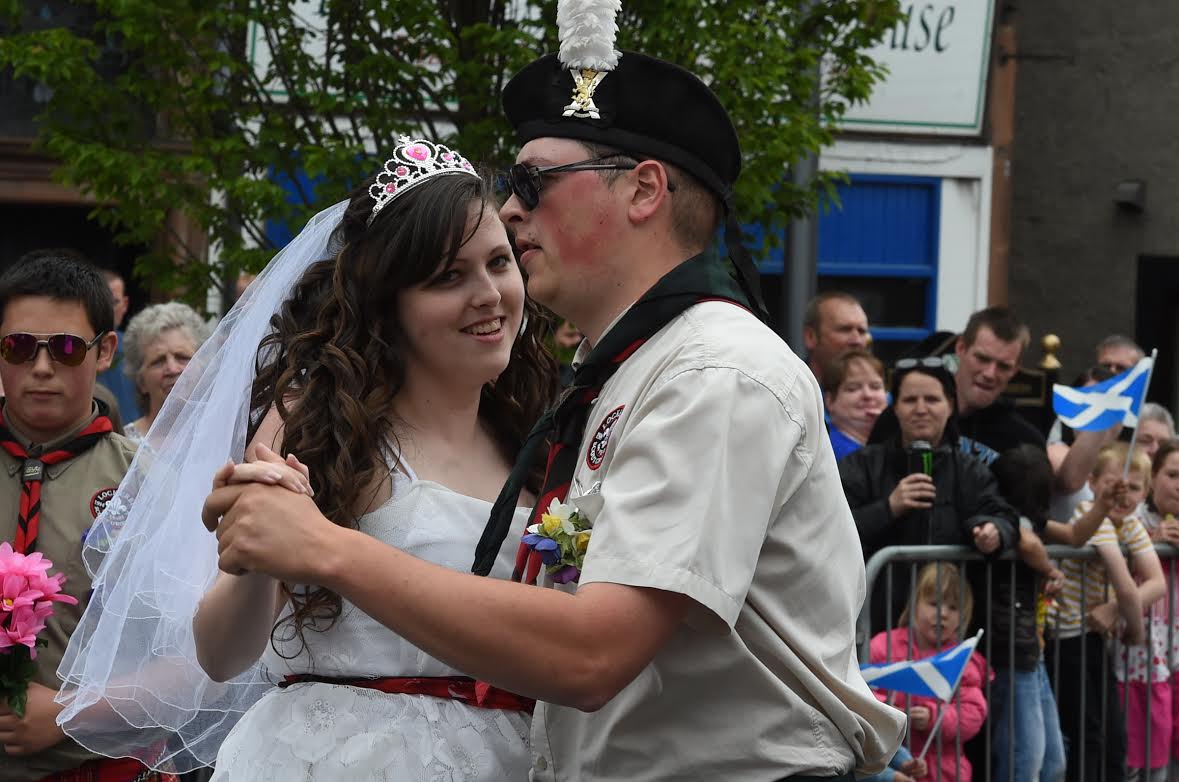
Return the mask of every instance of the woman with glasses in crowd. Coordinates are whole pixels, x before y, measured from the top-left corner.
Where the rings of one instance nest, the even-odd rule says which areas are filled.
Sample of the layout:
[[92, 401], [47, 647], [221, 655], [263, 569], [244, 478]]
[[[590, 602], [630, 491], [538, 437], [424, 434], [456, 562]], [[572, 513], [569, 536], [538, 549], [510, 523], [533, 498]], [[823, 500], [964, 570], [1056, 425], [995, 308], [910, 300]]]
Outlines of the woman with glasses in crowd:
[[[1003, 499], [990, 469], [957, 449], [955, 380], [940, 358], [898, 360], [894, 371], [891, 392], [899, 431], [885, 442], [868, 445], [845, 457], [839, 466], [844, 490], [858, 527], [866, 561], [887, 545], [970, 544], [988, 556], [1012, 548], [1017, 541], [1018, 515]], [[895, 570], [891, 605], [886, 605], [886, 588], [879, 584], [872, 593], [872, 626], [874, 631], [895, 620], [906, 600], [908, 574]]]

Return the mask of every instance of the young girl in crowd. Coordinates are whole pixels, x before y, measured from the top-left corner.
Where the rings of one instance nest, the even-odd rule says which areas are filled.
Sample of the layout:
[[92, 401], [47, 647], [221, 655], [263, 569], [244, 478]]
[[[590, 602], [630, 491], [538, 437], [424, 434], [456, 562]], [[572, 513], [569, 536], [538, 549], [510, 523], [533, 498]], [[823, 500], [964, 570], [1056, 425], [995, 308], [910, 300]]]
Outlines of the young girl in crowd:
[[[1168, 586], [1166, 599], [1160, 601], [1152, 608], [1149, 631], [1151, 674], [1149, 764], [1151, 780], [1166, 779], [1168, 763], [1179, 757], [1179, 700], [1176, 696], [1179, 661], [1179, 623], [1172, 618], [1175, 628], [1169, 628], [1168, 618], [1177, 612], [1176, 570], [1171, 561], [1163, 565]], [[1158, 446], [1153, 460], [1149, 500], [1140, 518], [1155, 543], [1179, 544], [1179, 439], [1164, 439]], [[1146, 646], [1132, 650], [1129, 662], [1130, 687], [1127, 723], [1129, 738], [1128, 763], [1133, 778], [1135, 771], [1145, 768], [1146, 743], [1145, 726], [1146, 701], [1145, 692]], [[1126, 662], [1124, 654], [1119, 657], [1119, 681]]]
[[[1125, 480], [1122, 476], [1128, 453], [1127, 443], [1115, 443], [1101, 450], [1089, 482], [1095, 500], [1078, 505], [1072, 526], [1049, 522], [1048, 535], [1061, 542], [1079, 544], [1072, 536], [1078, 529], [1091, 530], [1096, 517], [1101, 519], [1087, 544], [1096, 548], [1099, 558], [1094, 563], [1072, 558], [1064, 562], [1065, 584], [1049, 617], [1048, 669], [1054, 673], [1062, 731], [1068, 748], [1067, 779], [1079, 779], [1082, 767], [1090, 779], [1104, 766], [1106, 780], [1122, 779], [1127, 758], [1126, 721], [1116, 687], [1114, 657], [1106, 652], [1106, 640], [1117, 634], [1131, 647], [1145, 642], [1143, 613], [1164, 595], [1165, 586], [1161, 566], [1149, 536], [1134, 512], [1146, 495], [1151, 463], [1141, 451], [1134, 452]], [[1120, 546], [1128, 548], [1132, 562], [1129, 568]], [[1131, 724], [1132, 735], [1145, 730], [1139, 723]]]
[[[878, 697], [909, 713], [910, 722], [909, 748], [914, 756], [920, 755], [931, 738], [931, 730], [944, 710], [937, 733], [932, 735], [933, 744], [924, 755], [924, 769], [908, 766], [916, 782], [939, 779], [943, 782], [971, 782], [972, 770], [969, 760], [958, 755], [957, 748], [977, 734], [986, 719], [987, 707], [983, 689], [989, 674], [985, 660], [976, 651], [967, 664], [955, 694], [949, 703], [923, 696], [878, 692]], [[893, 662], [905, 659], [921, 660], [946, 650], [961, 642], [960, 630], [969, 625], [973, 608], [973, 594], [957, 566], [944, 562], [927, 564], [919, 572], [915, 589], [897, 627], [872, 638], [870, 649], [871, 663]]]

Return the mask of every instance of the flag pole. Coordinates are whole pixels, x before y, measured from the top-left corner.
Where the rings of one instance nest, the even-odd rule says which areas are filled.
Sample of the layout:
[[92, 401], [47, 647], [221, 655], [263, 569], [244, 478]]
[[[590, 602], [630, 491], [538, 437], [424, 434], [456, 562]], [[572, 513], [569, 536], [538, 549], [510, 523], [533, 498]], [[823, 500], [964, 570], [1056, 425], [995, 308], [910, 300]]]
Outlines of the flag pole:
[[[1128, 449], [1122, 477], [1123, 481], [1127, 479], [1133, 456], [1137, 438], [1140, 427], [1137, 423], [1134, 428]], [[1151, 352], [1151, 364], [1147, 371], [1147, 377], [1139, 403], [1138, 408], [1140, 413], [1149, 389], [1157, 356], [1157, 347]]]
[[926, 743], [921, 752], [915, 760], [922, 761], [933, 743], [947, 710], [948, 703], [939, 708], [939, 713], [935, 722], [931, 729]]

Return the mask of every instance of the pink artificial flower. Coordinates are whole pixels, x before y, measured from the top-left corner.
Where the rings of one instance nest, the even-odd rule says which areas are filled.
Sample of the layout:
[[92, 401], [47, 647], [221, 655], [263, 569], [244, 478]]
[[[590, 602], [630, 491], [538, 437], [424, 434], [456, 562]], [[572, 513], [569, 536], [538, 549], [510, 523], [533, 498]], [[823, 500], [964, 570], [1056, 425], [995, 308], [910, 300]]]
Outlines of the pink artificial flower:
[[10, 616], [7, 627], [2, 630], [2, 634], [6, 634], [10, 642], [5, 646], [22, 645], [28, 647], [32, 659], [36, 658], [36, 637], [45, 627], [43, 619], [33, 608], [23, 608], [13, 612]]
[[45, 597], [45, 593], [30, 588], [28, 579], [20, 575], [12, 574], [0, 576], [0, 613], [9, 612], [21, 607], [33, 605], [35, 601]]
[[35, 574], [43, 574], [53, 565], [39, 552], [27, 555], [16, 553], [9, 543], [4, 542], [0, 544], [0, 573], [8, 574], [13, 573], [31, 577]]
[[78, 604], [78, 599], [62, 592], [65, 574], [47, 575], [52, 563], [37, 552], [27, 556], [14, 551], [9, 542], [0, 543], [0, 652], [7, 653], [15, 646], [22, 645], [29, 647], [30, 657], [36, 658], [36, 637], [45, 627], [45, 620], [54, 612], [54, 603]]

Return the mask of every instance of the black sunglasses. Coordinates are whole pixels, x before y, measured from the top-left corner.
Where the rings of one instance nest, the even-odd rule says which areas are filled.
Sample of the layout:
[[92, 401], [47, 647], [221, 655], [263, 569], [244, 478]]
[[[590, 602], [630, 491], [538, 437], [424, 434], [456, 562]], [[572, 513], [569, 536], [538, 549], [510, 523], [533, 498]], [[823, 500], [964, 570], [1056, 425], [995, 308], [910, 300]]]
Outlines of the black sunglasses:
[[104, 336], [105, 332], [100, 332], [93, 340], [87, 341], [82, 337], [65, 333], [42, 336], [24, 332], [13, 332], [0, 339], [0, 357], [9, 364], [21, 364], [34, 359], [42, 346], [46, 347], [52, 360], [67, 366], [79, 366], [84, 360], [89, 350]]
[[600, 161], [621, 157], [616, 153], [572, 163], [553, 166], [540, 167], [517, 164], [510, 167], [504, 176], [505, 184], [508, 190], [517, 197], [528, 211], [535, 209], [539, 202], [543, 176], [547, 174], [594, 170], [634, 170], [638, 163], [604, 163]]

